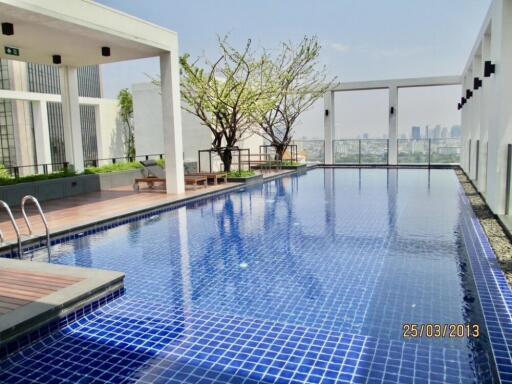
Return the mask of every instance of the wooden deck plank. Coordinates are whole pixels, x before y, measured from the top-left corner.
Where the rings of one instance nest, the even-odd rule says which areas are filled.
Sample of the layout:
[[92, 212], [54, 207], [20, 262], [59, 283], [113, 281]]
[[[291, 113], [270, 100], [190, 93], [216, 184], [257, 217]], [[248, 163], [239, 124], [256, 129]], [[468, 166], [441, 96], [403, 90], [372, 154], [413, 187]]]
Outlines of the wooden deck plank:
[[60, 284], [48, 282], [32, 281], [34, 280], [17, 279], [14, 277], [8, 277], [0, 276], [0, 283], [19, 285], [30, 287], [41, 287], [49, 289], [56, 290], [69, 286], [71, 284]]
[[13, 274], [18, 276], [21, 275], [30, 276], [34, 278], [54, 279], [59, 281], [78, 282], [82, 280], [82, 278], [77, 277], [53, 275], [49, 274], [37, 273], [25, 271], [12, 270], [8, 269], [0, 269], [0, 274]]
[[10, 296], [4, 296], [0, 295], [0, 301], [6, 303], [11, 303], [20, 305], [24, 305], [27, 304], [31, 302], [30, 300], [20, 299], [14, 298]]

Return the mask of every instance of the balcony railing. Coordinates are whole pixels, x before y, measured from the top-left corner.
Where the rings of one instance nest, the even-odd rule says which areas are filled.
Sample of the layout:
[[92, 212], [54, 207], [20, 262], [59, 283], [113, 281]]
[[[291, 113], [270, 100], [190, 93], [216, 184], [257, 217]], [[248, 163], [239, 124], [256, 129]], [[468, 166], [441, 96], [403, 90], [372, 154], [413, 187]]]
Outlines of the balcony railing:
[[389, 139], [342, 139], [342, 140], [333, 140], [333, 156], [335, 164], [388, 164], [389, 143]]
[[163, 154], [150, 154], [146, 155], [139, 155], [131, 157], [119, 157], [96, 159], [92, 159], [84, 160], [84, 168], [91, 167], [99, 167], [105, 165], [124, 163], [126, 163], [144, 160], [152, 160], [163, 159]]

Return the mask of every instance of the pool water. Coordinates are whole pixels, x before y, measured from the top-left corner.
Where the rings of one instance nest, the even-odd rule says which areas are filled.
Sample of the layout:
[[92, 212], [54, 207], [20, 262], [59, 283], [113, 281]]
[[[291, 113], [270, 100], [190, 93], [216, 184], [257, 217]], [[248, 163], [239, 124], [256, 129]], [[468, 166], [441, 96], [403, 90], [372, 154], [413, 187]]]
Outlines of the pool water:
[[304, 175], [287, 176], [255, 187], [214, 197], [122, 226], [54, 246], [52, 252], [56, 263], [122, 271], [126, 273], [125, 295], [0, 364], [0, 383], [116, 383], [120, 382], [163, 383], [267, 383], [408, 382], [463, 383], [492, 381], [490, 358], [479, 341], [449, 338], [404, 340], [402, 335], [404, 323], [435, 323], [448, 324], [480, 321], [460, 232], [461, 207], [458, 182], [453, 170], [383, 169], [315, 169]]

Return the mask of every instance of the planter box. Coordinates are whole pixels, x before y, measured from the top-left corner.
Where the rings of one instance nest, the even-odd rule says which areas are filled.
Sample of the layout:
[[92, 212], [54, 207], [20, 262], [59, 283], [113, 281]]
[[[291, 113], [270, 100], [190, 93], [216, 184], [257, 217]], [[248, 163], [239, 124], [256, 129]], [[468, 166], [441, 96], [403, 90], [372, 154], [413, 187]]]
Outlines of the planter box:
[[26, 195], [32, 195], [37, 198], [40, 202], [55, 199], [64, 198], [90, 192], [96, 192], [100, 190], [100, 184], [98, 175], [82, 175], [78, 176], [65, 177], [54, 179], [22, 183], [11, 185], [0, 186], [0, 199], [13, 206], [17, 206], [21, 203], [21, 199]]
[[[285, 170], [294, 170], [305, 169], [307, 168], [307, 164], [305, 162], [304, 164], [294, 165], [284, 165], [280, 166], [280, 167], [276, 165], [272, 165], [271, 168], [274, 169], [279, 168]], [[268, 167], [260, 165], [255, 165], [250, 167], [253, 169], [268, 169]]]
[[303, 170], [307, 168], [307, 164], [305, 162], [304, 164], [294, 165], [284, 165], [280, 168], [282, 169], [289, 170], [295, 169], [293, 170]]
[[260, 174], [248, 177], [228, 177], [228, 182], [236, 182], [248, 184], [248, 185], [253, 184], [262, 183], [263, 181], [263, 175]]
[[125, 171], [99, 174], [95, 175], [99, 177], [100, 189], [102, 190], [110, 189], [114, 188], [133, 185], [135, 179], [143, 177], [142, 169], [135, 169], [133, 170]]

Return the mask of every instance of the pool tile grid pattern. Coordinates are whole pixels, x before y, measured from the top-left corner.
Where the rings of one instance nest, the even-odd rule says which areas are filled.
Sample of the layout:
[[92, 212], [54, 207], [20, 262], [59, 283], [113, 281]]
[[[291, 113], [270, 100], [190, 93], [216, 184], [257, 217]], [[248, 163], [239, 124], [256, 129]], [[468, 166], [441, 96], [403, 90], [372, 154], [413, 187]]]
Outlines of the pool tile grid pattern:
[[107, 295], [87, 304], [59, 319], [56, 319], [44, 325], [38, 329], [25, 335], [18, 337], [17, 339], [0, 346], [0, 361], [30, 345], [44, 338], [49, 335], [62, 329], [83, 317], [91, 313], [100, 307], [124, 295], [125, 289], [121, 287], [121, 289], [111, 292]]
[[[461, 351], [345, 333], [332, 332], [314, 328], [198, 311], [187, 312], [177, 308], [171, 310], [166, 306], [124, 297], [111, 303], [73, 323], [61, 331], [27, 348], [9, 360], [9, 369], [0, 374], [0, 381], [7, 383], [93, 382], [98, 383], [244, 383], [406, 383], [459, 383], [470, 382], [470, 367], [460, 365]], [[133, 308], [138, 308], [140, 317], [134, 317]]]
[[487, 237], [478, 219], [475, 215], [467, 198], [461, 188], [461, 199], [466, 208], [463, 212], [463, 229], [465, 245], [468, 252], [474, 277], [491, 346], [494, 356], [499, 377], [502, 383], [512, 383], [512, 291], [494, 253]]
[[[12, 383], [85, 382], [112, 383], [120, 382], [165, 383], [323, 383], [345, 382], [364, 383], [465, 383], [476, 382], [465, 350], [380, 337], [381, 331], [375, 330], [379, 337], [357, 334], [357, 325], [352, 332], [345, 330], [337, 331], [333, 323], [326, 329], [320, 323], [308, 326], [279, 318], [250, 319], [249, 307], [236, 316], [223, 306], [191, 309], [179, 304], [173, 306], [173, 300], [153, 288], [150, 293], [132, 285], [127, 275], [128, 295], [115, 301], [27, 348], [0, 365], [0, 382]], [[120, 262], [115, 259], [92, 259], [96, 262]], [[77, 263], [80, 259], [78, 247], [72, 257]], [[374, 243], [374, 239], [359, 236], [360, 241]], [[150, 262], [158, 264], [158, 255], [152, 255]], [[208, 265], [209, 269], [200, 272], [210, 274], [214, 265]], [[197, 225], [189, 216], [189, 226]], [[146, 239], [149, 247], [153, 245], [152, 239]], [[375, 296], [374, 307], [381, 298]], [[273, 313], [270, 307], [264, 317]], [[196, 297], [194, 302], [196, 307], [200, 297]], [[179, 262], [173, 269], [180, 269]], [[228, 278], [228, 273], [219, 275]], [[201, 292], [206, 299], [207, 292]], [[222, 268], [230, 268], [228, 263]], [[354, 271], [351, 276], [359, 275]]]

